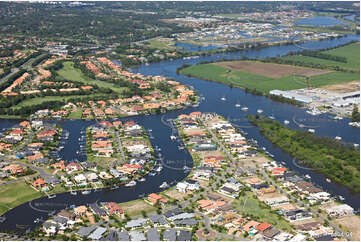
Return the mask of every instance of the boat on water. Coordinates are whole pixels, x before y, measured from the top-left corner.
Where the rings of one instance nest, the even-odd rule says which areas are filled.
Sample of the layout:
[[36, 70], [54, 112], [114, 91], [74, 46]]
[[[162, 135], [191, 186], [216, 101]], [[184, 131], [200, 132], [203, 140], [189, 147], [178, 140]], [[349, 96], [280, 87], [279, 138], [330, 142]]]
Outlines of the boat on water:
[[183, 166], [183, 170], [190, 170], [191, 168], [187, 166]]
[[221, 98], [222, 101], [226, 101], [226, 98], [224, 97]]
[[342, 138], [340, 136], [336, 136], [335, 139], [337, 140], [341, 140]]
[[342, 120], [344, 118], [340, 116], [334, 116], [334, 119], [337, 120]]
[[276, 118], [272, 115], [268, 116], [269, 118], [274, 120]]
[[284, 120], [284, 124], [286, 124], [286, 125], [290, 123], [288, 120]]
[[315, 130], [313, 129], [308, 129], [308, 132], [313, 133], [315, 133]]
[[305, 178], [310, 179], [311, 179], [310, 175], [306, 174], [305, 177]]
[[237, 103], [236, 105], [235, 103], [235, 107], [240, 107], [241, 105]]
[[328, 178], [326, 178], [326, 182], [331, 183], [331, 180]]
[[136, 185], [137, 184], [136, 181], [131, 181], [128, 183], [124, 185], [127, 187], [131, 187]]
[[147, 180], [143, 177], [144, 178], [142, 178], [137, 181], [142, 182], [146, 181]]
[[156, 174], [156, 172], [150, 172], [149, 175], [151, 176], [155, 176]]
[[163, 182], [159, 187], [163, 189], [168, 187], [170, 186], [166, 183], [168, 182]]
[[170, 138], [171, 140], [175, 140], [177, 137], [173, 135], [171, 135]]
[[5, 216], [0, 216], [0, 223], [1, 223], [5, 222], [6, 218]]
[[91, 190], [85, 190], [81, 192], [83, 195], [86, 195], [91, 193]]
[[344, 201], [345, 199], [343, 196], [339, 195], [338, 198], [340, 201]]
[[163, 167], [162, 166], [158, 166], [155, 170], [158, 172], [162, 171]]
[[243, 111], [247, 111], [248, 109], [248, 107], [244, 106], [240, 109]]
[[260, 114], [264, 112], [263, 111], [262, 109], [258, 109], [257, 112], [258, 113]]
[[75, 191], [71, 191], [70, 194], [73, 195], [77, 195], [77, 192]]

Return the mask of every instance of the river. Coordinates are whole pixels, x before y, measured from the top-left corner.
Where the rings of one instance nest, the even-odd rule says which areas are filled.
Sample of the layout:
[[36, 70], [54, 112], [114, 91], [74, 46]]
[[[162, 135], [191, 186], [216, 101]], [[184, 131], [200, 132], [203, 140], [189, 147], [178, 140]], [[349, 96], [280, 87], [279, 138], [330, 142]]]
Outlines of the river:
[[[160, 191], [159, 185], [163, 182], [175, 182], [183, 179], [188, 175], [182, 170], [183, 165], [192, 166], [193, 162], [187, 150], [178, 150], [179, 143], [170, 140], [173, 131], [167, 123], [166, 119], [175, 118], [180, 114], [194, 111], [209, 112], [216, 112], [225, 117], [240, 129], [247, 133], [246, 137], [256, 139], [259, 145], [265, 148], [274, 155], [275, 160], [285, 162], [287, 167], [298, 172], [302, 175], [309, 174], [315, 184], [335, 195], [341, 195], [345, 198], [345, 202], [358, 210], [360, 202], [360, 194], [352, 194], [346, 187], [332, 183], [327, 183], [324, 176], [309, 169], [300, 167], [292, 158], [275, 147], [260, 134], [257, 128], [251, 126], [245, 119], [245, 114], [256, 114], [258, 109], [263, 109], [265, 115], [273, 115], [278, 121], [290, 120], [290, 128], [301, 129], [297, 124], [301, 123], [316, 130], [315, 135], [334, 137], [341, 136], [344, 141], [359, 144], [360, 137], [359, 130], [348, 125], [349, 119], [333, 120], [328, 113], [318, 116], [312, 116], [306, 113], [304, 109], [292, 105], [276, 102], [262, 96], [256, 96], [249, 94], [238, 88], [233, 88], [217, 83], [176, 74], [176, 69], [183, 64], [193, 64], [203, 61], [212, 61], [225, 59], [239, 59], [243, 56], [254, 58], [272, 57], [286, 54], [290, 51], [298, 51], [304, 48], [315, 49], [332, 47], [354, 40], [359, 40], [359, 35], [350, 35], [337, 39], [318, 41], [311, 41], [298, 45], [276, 46], [255, 50], [247, 50], [229, 53], [214, 54], [185, 60], [181, 59], [165, 61], [148, 65], [142, 65], [132, 70], [147, 75], [161, 75], [172, 78], [183, 83], [194, 87], [204, 99], [197, 108], [191, 106], [185, 110], [172, 111], [168, 113], [124, 118], [118, 120], [133, 120], [144, 126], [147, 130], [151, 128], [154, 139], [150, 139], [154, 148], [156, 145], [161, 148], [162, 157], [164, 157], [164, 169], [156, 176], [147, 176], [146, 181], [142, 183], [138, 182], [134, 188], [120, 188], [112, 190], [105, 189], [85, 195], [72, 195], [68, 193], [59, 194], [54, 198], [50, 199], [46, 197], [25, 203], [5, 213], [6, 221], [0, 224], [0, 230], [15, 230], [22, 231], [39, 225], [34, 223], [34, 219], [42, 217], [46, 219], [51, 211], [57, 211], [71, 205], [77, 205], [109, 201], [124, 202], [136, 199], [141, 195]], [[75, 120], [54, 121], [70, 132], [69, 140], [61, 154], [64, 159], [71, 160], [75, 159], [83, 160], [87, 157], [79, 157], [76, 153], [79, 148], [78, 140], [81, 131], [95, 121]], [[10, 127], [19, 121], [2, 119], [0, 123], [0, 129]], [[235, 106], [236, 102], [247, 106], [250, 110], [245, 113]], [[222, 97], [227, 99], [221, 102]]]

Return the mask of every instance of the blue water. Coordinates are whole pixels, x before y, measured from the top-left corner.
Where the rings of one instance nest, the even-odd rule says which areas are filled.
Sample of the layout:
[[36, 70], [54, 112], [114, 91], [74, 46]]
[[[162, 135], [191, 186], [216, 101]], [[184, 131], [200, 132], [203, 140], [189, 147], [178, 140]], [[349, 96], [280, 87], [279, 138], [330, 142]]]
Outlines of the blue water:
[[300, 20], [294, 23], [297, 25], [307, 25], [320, 26], [324, 26], [343, 25], [348, 25], [348, 23], [344, 22], [333, 17], [327, 16], [314, 16], [314, 17], [303, 19]]
[[191, 44], [185, 43], [177, 43], [173, 46], [180, 47], [184, 48], [181, 50], [185, 51], [189, 51], [193, 52], [198, 51], [204, 51], [218, 49], [221, 47], [219, 46], [214, 45], [204, 46]]

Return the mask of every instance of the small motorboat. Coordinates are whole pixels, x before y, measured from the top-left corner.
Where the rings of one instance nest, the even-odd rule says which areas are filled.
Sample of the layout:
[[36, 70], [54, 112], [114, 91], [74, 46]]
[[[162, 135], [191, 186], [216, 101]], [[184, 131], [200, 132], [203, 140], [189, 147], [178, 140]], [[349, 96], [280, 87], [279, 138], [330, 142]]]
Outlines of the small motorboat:
[[288, 125], [290, 122], [288, 120], [284, 120], [284, 124]]
[[248, 107], [244, 106], [240, 109], [243, 111], [247, 111], [248, 109]]
[[257, 112], [258, 113], [260, 114], [264, 112], [263, 111], [262, 109], [258, 109]]
[[151, 176], [155, 176], [156, 174], [156, 172], [150, 172], [149, 175]]
[[313, 129], [308, 129], [308, 132], [313, 133], [315, 133], [315, 130]]
[[85, 190], [81, 192], [83, 195], [86, 195], [91, 193], [91, 190]]
[[344, 201], [345, 199], [343, 196], [339, 195], [338, 198], [340, 201]]
[[127, 187], [131, 187], [136, 185], [137, 184], [136, 181], [131, 181], [128, 183], [124, 185]]
[[331, 183], [331, 180], [328, 178], [326, 178], [326, 182]]
[[162, 166], [158, 166], [155, 170], [158, 172], [162, 171], [163, 167]]
[[170, 137], [171, 140], [175, 140], [177, 137], [173, 135], [171, 136]]
[[142, 178], [137, 181], [142, 182], [146, 181], [147, 180], [143, 177], [144, 178]]
[[337, 140], [341, 140], [342, 138], [340, 136], [336, 136], [335, 139]]
[[224, 97], [221, 98], [222, 101], [226, 101], [226, 98]]
[[73, 195], [77, 195], [77, 192], [75, 191], [71, 191], [70, 194]]
[[235, 103], [235, 107], [240, 107], [241, 105], [237, 103], [236, 105]]
[[306, 174], [305, 177], [307, 179], [311, 179], [310, 175]]
[[166, 183], [168, 182], [163, 182], [159, 187], [163, 189], [166, 188], [168, 188], [170, 186]]

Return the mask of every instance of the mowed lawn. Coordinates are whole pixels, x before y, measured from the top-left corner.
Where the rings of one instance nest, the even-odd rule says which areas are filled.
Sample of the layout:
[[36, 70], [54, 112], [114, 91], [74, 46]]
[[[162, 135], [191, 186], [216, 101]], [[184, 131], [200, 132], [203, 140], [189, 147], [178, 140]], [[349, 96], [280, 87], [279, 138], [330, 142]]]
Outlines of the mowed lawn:
[[113, 90], [119, 94], [122, 94], [125, 89], [124, 87], [116, 87], [114, 84], [102, 81], [95, 80], [88, 77], [82, 73], [80, 69], [74, 68], [74, 63], [69, 61], [70, 62], [65, 62], [63, 63], [64, 67], [56, 72], [60, 75], [58, 76], [60, 76], [66, 80], [81, 82], [87, 85], [96, 85], [99, 87], [109, 88]]
[[[181, 70], [179, 73], [193, 76], [201, 79], [219, 82], [236, 87], [254, 89], [264, 92], [268, 92], [275, 89], [284, 90], [288, 90], [306, 88], [307, 84], [304, 77], [291, 75], [286, 75], [280, 78], [271, 78], [266, 76], [233, 70], [216, 64], [201, 64], [199, 65], [191, 66]], [[317, 87], [325, 85], [359, 80], [359, 74], [355, 73], [337, 72], [333, 71], [325, 74], [315, 75], [309, 78], [310, 87]]]
[[260, 223], [265, 222], [269, 223], [281, 230], [286, 231], [292, 231], [290, 224], [281, 216], [276, 213], [276, 211], [271, 210], [267, 205], [261, 202], [256, 198], [254, 198], [252, 192], [246, 192], [246, 195], [241, 197], [239, 200], [234, 201], [232, 205], [234, 206], [237, 211], [241, 213], [245, 217], [250, 216], [256, 221]]
[[31, 188], [22, 181], [4, 186], [0, 186], [0, 214], [2, 214], [11, 209], [25, 202], [41, 197], [41, 193], [38, 192]]
[[316, 64], [332, 66], [339, 66], [340, 68], [354, 70], [360, 70], [360, 45], [358, 41], [357, 43], [353, 43], [345, 46], [322, 52], [325, 53], [333, 55], [347, 58], [347, 63], [340, 62], [329, 60], [312, 57], [306, 56], [286, 56], [280, 58], [282, 59], [296, 61], [300, 61], [302, 62]]

